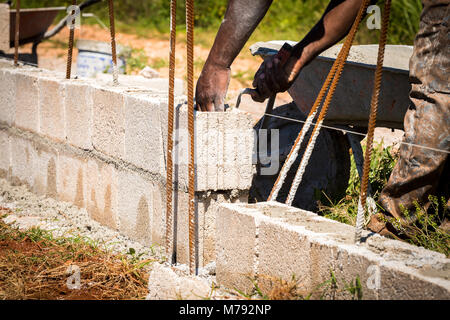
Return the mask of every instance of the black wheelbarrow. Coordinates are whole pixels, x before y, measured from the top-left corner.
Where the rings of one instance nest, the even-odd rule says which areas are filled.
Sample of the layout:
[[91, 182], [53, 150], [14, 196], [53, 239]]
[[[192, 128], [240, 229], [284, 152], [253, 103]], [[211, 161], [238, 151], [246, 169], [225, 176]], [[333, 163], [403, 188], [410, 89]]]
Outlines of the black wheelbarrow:
[[[57, 16], [62, 11], [66, 11], [66, 7], [51, 7], [47, 8], [28, 8], [20, 10], [19, 41], [19, 45], [22, 45], [32, 43], [32, 53], [21, 53], [19, 56], [19, 60], [36, 65], [38, 64], [37, 47], [43, 40], [51, 38], [63, 29], [66, 25], [69, 15], [65, 16], [53, 29], [49, 30], [48, 29], [52, 24]], [[10, 9], [10, 32], [9, 36], [10, 42], [10, 48], [14, 47], [15, 32], [16, 10], [14, 9]], [[101, 1], [102, 0], [88, 0], [79, 5], [80, 11], [91, 5]], [[6, 54], [0, 51], [0, 55], [9, 58], [13, 58], [13, 54]]]

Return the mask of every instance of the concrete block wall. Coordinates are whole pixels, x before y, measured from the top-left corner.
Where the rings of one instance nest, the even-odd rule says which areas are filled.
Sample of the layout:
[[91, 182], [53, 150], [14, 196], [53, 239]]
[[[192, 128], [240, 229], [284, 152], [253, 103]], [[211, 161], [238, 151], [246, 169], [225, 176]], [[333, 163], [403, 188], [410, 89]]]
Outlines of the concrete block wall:
[[[315, 298], [324, 293], [324, 298], [335, 299], [347, 299], [352, 298], [346, 290], [342, 290], [346, 284], [354, 283], [359, 277], [364, 299], [450, 299], [450, 261], [445, 255], [367, 232], [364, 234], [366, 241], [360, 245], [354, 244], [354, 227], [324, 218], [310, 212], [294, 208], [275, 202], [252, 204], [220, 204], [216, 220], [217, 254], [217, 282], [229, 288], [235, 288], [249, 293], [255, 288], [250, 279], [256, 278], [261, 289], [268, 292], [273, 288], [278, 278], [290, 282], [294, 275], [300, 289], [305, 295], [316, 291]], [[331, 278], [331, 271], [335, 276], [339, 290], [330, 290], [320, 293], [319, 286]]]
[[[147, 245], [165, 245], [165, 195], [167, 138], [167, 80], [120, 76], [120, 86], [111, 86], [111, 79], [102, 76], [97, 79], [64, 79], [64, 75], [56, 72], [23, 66], [16, 68], [8, 61], [0, 59], [0, 176], [18, 184], [26, 184], [35, 193], [74, 203], [78, 206], [86, 209], [93, 219]], [[252, 121], [250, 115], [240, 112], [230, 112], [223, 120], [218, 114], [197, 112], [195, 116], [196, 142], [196, 205], [198, 222], [197, 255], [200, 267], [215, 259], [215, 216], [219, 202], [246, 202], [253, 172], [251, 153], [253, 149]], [[187, 110], [179, 81], [177, 81], [177, 106], [175, 113], [174, 188], [177, 250], [177, 262], [188, 263], [187, 246], [187, 173], [188, 157]], [[231, 146], [222, 132], [227, 128], [229, 136], [236, 135], [233, 141], [241, 145]], [[233, 157], [225, 160], [225, 147], [233, 151]], [[218, 175], [218, 162], [222, 169]]]
[[1, 51], [5, 51], [9, 50], [10, 40], [10, 20], [9, 5], [5, 3], [0, 3], [0, 49]]

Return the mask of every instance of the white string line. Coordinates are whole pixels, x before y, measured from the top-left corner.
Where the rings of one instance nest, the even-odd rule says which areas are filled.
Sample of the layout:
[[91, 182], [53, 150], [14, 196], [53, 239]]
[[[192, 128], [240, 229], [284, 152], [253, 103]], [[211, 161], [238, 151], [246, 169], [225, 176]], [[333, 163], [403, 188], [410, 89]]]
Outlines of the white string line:
[[[437, 152], [441, 152], [443, 153], [450, 154], [450, 151], [420, 145], [401, 141], [400, 140], [399, 144], [402, 144], [414, 147], [417, 147]], [[321, 126], [324, 128], [331, 129], [337, 131], [348, 133], [365, 137], [367, 135], [366, 134], [341, 128], [324, 125]], [[306, 121], [287, 117], [272, 114], [266, 113], [263, 115], [268, 116], [282, 119], [290, 121], [302, 123], [306, 124]], [[251, 113], [257, 115], [261, 115], [258, 113], [245, 110], [245, 112]], [[314, 121], [312, 124], [316, 124]]]
[[297, 171], [286, 202], [290, 206], [292, 206], [292, 203], [296, 195], [299, 186], [302, 180], [304, 172], [305, 172], [314, 148], [316, 141], [321, 129], [323, 121], [320, 121], [314, 132], [310, 142], [307, 147], [303, 156], [298, 170]]
[[288, 172], [295, 161], [297, 157], [304, 138], [306, 134], [309, 130], [312, 122], [315, 116], [317, 111], [309, 116], [306, 121], [304, 126], [301, 131], [301, 136], [290, 157], [286, 161], [285, 166], [284, 164], [281, 170], [279, 182], [274, 186], [274, 191], [272, 195], [269, 199], [269, 201], [276, 199]]

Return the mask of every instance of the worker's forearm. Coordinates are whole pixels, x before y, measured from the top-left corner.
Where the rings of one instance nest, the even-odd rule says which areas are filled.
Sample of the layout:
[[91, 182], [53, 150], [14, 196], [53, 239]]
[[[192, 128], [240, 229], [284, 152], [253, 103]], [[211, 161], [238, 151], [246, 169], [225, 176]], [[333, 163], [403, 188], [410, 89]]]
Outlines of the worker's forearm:
[[338, 42], [346, 36], [350, 29], [364, 0], [331, 0], [324, 14], [321, 19], [305, 37], [305, 38], [294, 47], [293, 55], [298, 58], [295, 64], [293, 72], [296, 76], [300, 70], [322, 52]]
[[229, 68], [232, 63], [241, 50], [252, 33], [264, 16], [272, 3], [272, 0], [230, 0], [228, 4], [227, 10], [223, 21], [216, 36], [214, 44], [208, 56], [207, 63], [213, 63], [225, 68]]

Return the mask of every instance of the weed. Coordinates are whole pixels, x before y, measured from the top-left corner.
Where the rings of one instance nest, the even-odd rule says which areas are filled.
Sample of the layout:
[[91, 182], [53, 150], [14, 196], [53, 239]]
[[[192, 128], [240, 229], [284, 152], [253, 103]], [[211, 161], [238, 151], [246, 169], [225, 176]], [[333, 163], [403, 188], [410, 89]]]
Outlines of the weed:
[[406, 235], [407, 240], [406, 241], [412, 244], [445, 254], [446, 256], [450, 256], [450, 234], [446, 231], [441, 229], [440, 226], [448, 214], [447, 200], [443, 197], [439, 198], [430, 194], [428, 198], [431, 207], [427, 209], [416, 201], [414, 202], [415, 210], [413, 213], [409, 212], [406, 208], [402, 208], [403, 215], [405, 216], [405, 220], [409, 222], [407, 224], [399, 219], [392, 217], [383, 217], [385, 223], [389, 223], [398, 231], [399, 235]]
[[137, 72], [141, 70], [147, 66], [148, 58], [145, 53], [146, 52], [142, 49], [132, 49], [131, 54], [131, 55], [127, 60], [127, 69], [126, 73], [128, 74], [132, 74], [133, 72]]
[[[333, 202], [323, 191], [318, 203], [319, 213], [326, 217], [346, 224], [355, 225], [360, 191], [360, 180], [353, 155], [351, 155], [351, 159], [350, 176], [345, 197], [337, 202]], [[372, 196], [376, 202], [381, 191], [386, 184], [397, 160], [391, 153], [391, 147], [383, 148], [383, 142], [378, 143], [374, 143], [373, 148], [370, 167], [369, 182], [372, 188]], [[362, 149], [365, 150], [365, 145]]]
[[169, 66], [169, 61], [166, 59], [160, 58], [156, 58], [152, 60], [150, 64], [150, 67], [154, 69], [158, 69], [165, 68]]

